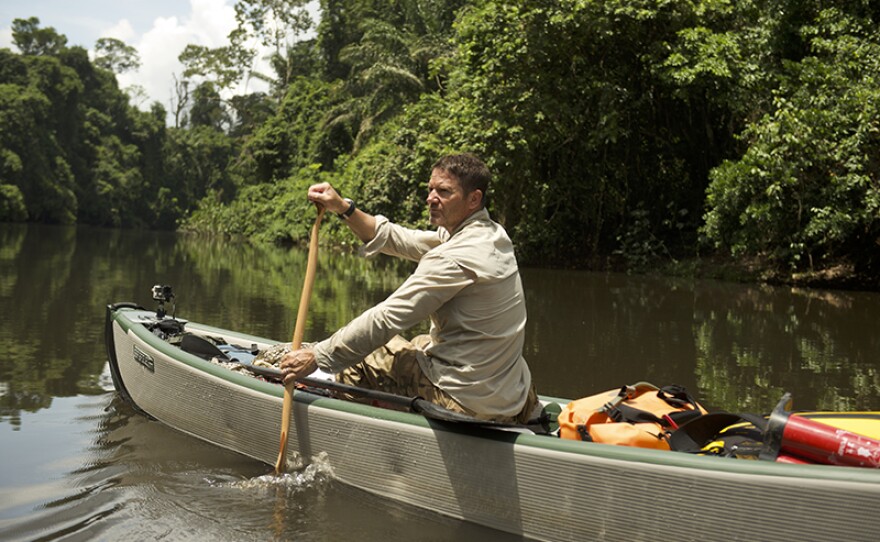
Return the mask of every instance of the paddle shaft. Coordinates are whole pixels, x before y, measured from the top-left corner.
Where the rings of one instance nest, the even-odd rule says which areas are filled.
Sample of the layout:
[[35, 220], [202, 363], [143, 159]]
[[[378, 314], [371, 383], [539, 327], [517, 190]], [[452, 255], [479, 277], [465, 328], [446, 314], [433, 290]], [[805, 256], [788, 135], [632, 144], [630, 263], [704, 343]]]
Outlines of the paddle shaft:
[[[308, 254], [307, 267], [292, 340], [292, 351], [300, 348], [303, 339], [309, 304], [317, 268], [318, 244], [318, 232], [324, 212], [323, 206], [318, 206], [317, 215], [311, 233]], [[286, 465], [286, 452], [293, 402], [294, 382], [284, 386], [284, 391], [279, 453], [275, 467], [276, 475], [284, 472]]]

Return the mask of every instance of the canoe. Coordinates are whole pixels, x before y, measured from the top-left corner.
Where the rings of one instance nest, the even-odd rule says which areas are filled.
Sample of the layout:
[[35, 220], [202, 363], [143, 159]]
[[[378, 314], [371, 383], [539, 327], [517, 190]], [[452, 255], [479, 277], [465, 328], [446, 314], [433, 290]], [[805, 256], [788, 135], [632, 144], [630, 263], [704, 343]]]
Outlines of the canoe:
[[[557, 541], [616, 540], [875, 540], [880, 529], [876, 505], [880, 500], [880, 472], [876, 469], [741, 460], [567, 440], [526, 430], [445, 420], [338, 399], [313, 391], [296, 391], [287, 449], [287, 465], [301, 465], [322, 454], [338, 481], [377, 496], [535, 540]], [[273, 466], [278, 455], [283, 389], [279, 384], [236, 372], [173, 345], [165, 337], [185, 328], [186, 333], [247, 350], [266, 348], [278, 342], [175, 318], [125, 302], [107, 306], [105, 336], [112, 377], [118, 393], [141, 413], [182, 432]], [[568, 399], [541, 397], [543, 404], [567, 404]]]

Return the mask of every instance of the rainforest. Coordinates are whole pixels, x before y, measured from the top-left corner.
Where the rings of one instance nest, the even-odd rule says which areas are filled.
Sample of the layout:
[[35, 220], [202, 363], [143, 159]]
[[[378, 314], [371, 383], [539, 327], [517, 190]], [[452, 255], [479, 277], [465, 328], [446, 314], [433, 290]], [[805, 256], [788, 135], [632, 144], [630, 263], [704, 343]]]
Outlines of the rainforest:
[[[426, 227], [425, 187], [433, 162], [444, 153], [466, 151], [482, 156], [496, 175], [489, 196], [491, 214], [512, 235], [521, 265], [717, 275], [816, 285], [880, 290], [880, 3], [868, 0], [321, 0], [319, 21], [309, 20], [302, 0], [242, 0], [235, 4], [238, 25], [222, 48], [192, 45], [175, 52], [183, 66], [171, 104], [134, 105], [131, 92], [119, 87], [116, 75], [138, 67], [138, 51], [118, 40], [102, 38], [92, 50], [68, 45], [62, 29], [42, 26], [36, 17], [12, 21], [14, 49], [0, 49], [0, 221], [168, 230], [239, 237], [255, 243], [290, 245], [306, 242], [315, 212], [304, 196], [310, 183], [327, 181], [366, 210], [406, 225]], [[355, 242], [340, 220], [326, 220], [321, 241], [344, 249]], [[254, 39], [272, 47], [270, 72], [253, 73]], [[266, 80], [268, 90], [241, 95], [229, 93], [244, 76]]]

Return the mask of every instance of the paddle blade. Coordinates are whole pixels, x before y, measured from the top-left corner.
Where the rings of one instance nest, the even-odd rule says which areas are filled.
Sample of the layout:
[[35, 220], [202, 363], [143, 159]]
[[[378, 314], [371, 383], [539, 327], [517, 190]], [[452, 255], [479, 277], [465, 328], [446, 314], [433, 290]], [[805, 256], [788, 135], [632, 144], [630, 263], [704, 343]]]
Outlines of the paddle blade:
[[279, 453], [275, 466], [275, 474], [280, 475], [284, 473], [286, 469], [286, 450], [287, 434], [283, 432], [281, 434], [281, 441]]

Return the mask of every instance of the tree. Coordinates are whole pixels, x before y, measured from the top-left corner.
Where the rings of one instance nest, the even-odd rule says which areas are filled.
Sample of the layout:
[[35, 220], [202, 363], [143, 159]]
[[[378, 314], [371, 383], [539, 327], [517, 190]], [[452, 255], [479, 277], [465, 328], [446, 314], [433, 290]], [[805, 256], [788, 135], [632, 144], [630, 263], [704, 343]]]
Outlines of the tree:
[[327, 141], [316, 128], [328, 111], [336, 102], [341, 85], [308, 78], [298, 78], [291, 85], [286, 96], [276, 110], [252, 135], [242, 148], [242, 155], [239, 161], [246, 183], [267, 183], [286, 178], [299, 169], [319, 161], [329, 169], [338, 155], [334, 149], [320, 146]]
[[175, 128], [182, 128], [186, 122], [186, 111], [189, 106], [190, 96], [190, 85], [188, 80], [184, 79], [178, 79], [176, 75], [172, 74], [174, 81], [174, 96], [172, 100], [174, 123]]
[[249, 136], [267, 122], [276, 110], [275, 104], [266, 93], [251, 93], [246, 95], [234, 96], [230, 99], [235, 121], [229, 135], [236, 138], [241, 139]]
[[75, 107], [83, 88], [73, 70], [62, 65], [57, 58], [45, 56], [30, 56], [22, 59], [32, 82], [26, 86], [6, 83], [0, 85], [0, 147], [3, 151], [3, 182], [17, 186], [24, 200], [29, 216], [32, 220], [54, 223], [75, 223], [78, 207], [75, 191], [75, 181], [65, 151], [57, 135], [57, 126], [72, 118], [64, 113], [66, 108]]
[[184, 213], [189, 212], [206, 194], [217, 201], [228, 202], [234, 198], [236, 191], [229, 165], [234, 155], [233, 141], [226, 134], [208, 126], [196, 126], [188, 130], [177, 129], [169, 131], [164, 150], [167, 162], [165, 186], [178, 201], [178, 205]]
[[875, 244], [880, 235], [880, 139], [880, 87], [880, 40], [873, 30], [877, 23], [832, 9], [816, 9], [800, 28], [809, 53], [797, 62], [785, 63], [778, 88], [772, 92], [771, 110], [751, 121], [741, 137], [748, 147], [740, 158], [728, 160], [712, 172], [704, 231], [715, 247], [737, 256], [747, 255], [764, 257], [772, 264], [795, 270], [812, 270], [845, 260], [859, 270], [875, 272], [880, 266]]
[[94, 63], [99, 67], [117, 74], [121, 74], [138, 69], [141, 65], [140, 59], [136, 49], [115, 38], [101, 38], [96, 41]]
[[306, 8], [307, 0], [242, 0], [235, 4], [237, 27], [230, 35], [232, 46], [242, 49], [249, 38], [256, 38], [263, 46], [271, 49], [271, 62], [276, 70], [276, 88], [283, 91], [291, 81], [295, 70], [293, 62], [297, 56], [290, 54], [303, 34], [312, 27], [313, 22]]
[[699, 155], [688, 157], [686, 141], [699, 139], [695, 132], [717, 124], [718, 119], [709, 118], [702, 124], [688, 122], [695, 117], [679, 114], [689, 108], [659, 82], [655, 68], [658, 54], [674, 37], [688, 15], [687, 5], [646, 2], [636, 9], [627, 2], [594, 2], [530, 0], [517, 2], [493, 2], [463, 11], [456, 25], [456, 52], [442, 61], [448, 75], [444, 102], [433, 109], [442, 148], [467, 149], [483, 155], [497, 173], [492, 210], [517, 240], [520, 252], [527, 260], [566, 261], [594, 265], [610, 252], [641, 203], [657, 225], [673, 201], [688, 206], [691, 216], [698, 216], [708, 163]]
[[200, 45], [188, 44], [177, 58], [185, 68], [183, 74], [185, 82], [194, 79], [211, 82], [220, 90], [232, 88], [240, 81], [252, 56], [252, 51], [237, 47], [229, 46], [210, 48]]
[[[351, 42], [343, 45], [338, 39], [332, 46], [337, 49], [338, 58], [327, 66], [347, 65], [345, 80], [346, 90], [352, 97], [335, 107], [323, 124], [327, 135], [349, 132], [352, 139], [351, 152], [356, 154], [384, 124], [401, 113], [406, 106], [417, 102], [423, 94], [441, 90], [441, 76], [439, 70], [432, 69], [438, 59], [452, 53], [452, 21], [464, 2], [454, 1], [421, 2], [410, 0], [399, 0], [391, 3], [378, 2], [374, 3], [353, 2], [343, 8], [344, 2], [332, 3], [343, 12], [332, 14], [321, 28], [327, 32], [350, 36]], [[350, 25], [358, 30], [343, 32], [332, 22], [347, 16]], [[324, 38], [322, 47], [330, 47], [329, 38]]]
[[[294, 52], [298, 38], [311, 27], [312, 21], [305, 7], [307, 0], [246, 0], [235, 3], [237, 26], [228, 34], [229, 45], [213, 48], [191, 44], [187, 46], [178, 58], [185, 67], [184, 79], [198, 78], [212, 81], [219, 90], [233, 88], [246, 74], [265, 80], [274, 85], [277, 95], [283, 95], [284, 90], [291, 80], [296, 69], [294, 63], [298, 56]], [[254, 41], [272, 50], [270, 62], [277, 72], [275, 78], [252, 71], [257, 50]]]
[[53, 27], [39, 28], [40, 22], [37, 17], [31, 17], [27, 19], [14, 19], [12, 25], [13, 42], [22, 54], [38, 56], [45, 55], [57, 55], [66, 47], [67, 37], [58, 33]]
[[192, 99], [193, 103], [189, 113], [189, 125], [193, 127], [201, 126], [213, 128], [218, 131], [222, 131], [230, 125], [230, 120], [224, 109], [219, 93], [212, 83], [207, 82], [199, 85], [194, 89]]
[[333, 124], [343, 122], [352, 125], [355, 134], [353, 152], [357, 152], [376, 127], [399, 112], [404, 104], [415, 101], [426, 86], [409, 46], [417, 42], [416, 38], [388, 21], [369, 19], [363, 23], [366, 32], [358, 43], [349, 45], [340, 52], [340, 59], [351, 66], [351, 72], [347, 81], [347, 88], [354, 98], [338, 107], [335, 118], [329, 120], [328, 127], [332, 128]]
[[0, 184], [0, 222], [18, 222], [26, 220], [28, 215], [23, 196], [17, 186], [8, 184]]

